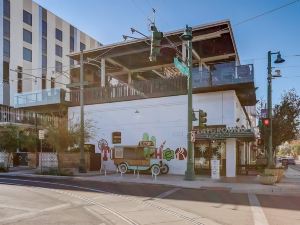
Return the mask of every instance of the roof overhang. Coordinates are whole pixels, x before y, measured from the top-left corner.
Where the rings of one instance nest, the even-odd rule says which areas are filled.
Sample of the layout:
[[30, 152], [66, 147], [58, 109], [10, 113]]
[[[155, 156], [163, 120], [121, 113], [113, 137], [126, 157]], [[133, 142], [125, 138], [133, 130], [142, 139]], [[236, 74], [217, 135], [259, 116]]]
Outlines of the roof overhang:
[[[101, 46], [95, 49], [83, 51], [84, 59], [96, 64], [100, 65], [101, 58], [105, 58], [106, 74], [118, 79], [120, 77], [129, 73], [136, 73], [146, 71], [151, 71], [173, 66], [173, 60], [180, 51], [181, 55], [182, 47], [182, 41], [180, 37], [183, 33], [185, 29], [180, 29], [172, 32], [164, 33], [164, 38], [162, 42], [161, 55], [156, 62], [150, 62], [149, 59], [150, 51], [149, 38], [127, 41]], [[215, 62], [239, 61], [235, 43], [232, 32], [231, 25], [229, 20], [226, 20], [217, 22], [193, 27], [193, 62], [200, 62], [206, 65]], [[70, 53], [69, 57], [75, 60], [79, 60], [80, 56], [80, 52]], [[153, 72], [159, 76], [159, 71]]]

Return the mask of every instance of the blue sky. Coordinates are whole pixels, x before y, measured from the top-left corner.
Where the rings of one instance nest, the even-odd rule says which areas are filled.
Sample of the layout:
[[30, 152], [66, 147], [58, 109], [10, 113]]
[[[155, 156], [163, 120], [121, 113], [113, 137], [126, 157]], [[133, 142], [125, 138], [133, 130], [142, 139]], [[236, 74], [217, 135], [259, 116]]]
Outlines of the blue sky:
[[187, 24], [193, 26], [205, 23], [226, 19], [230, 19], [232, 24], [236, 43], [242, 64], [253, 63], [255, 70], [255, 82], [258, 87], [257, 94], [258, 99], [262, 98], [266, 99], [267, 51], [281, 51], [282, 57], [286, 59], [286, 63], [278, 65], [282, 72], [283, 78], [278, 78], [273, 81], [273, 103], [278, 103], [281, 95], [284, 91], [294, 87], [300, 95], [300, 1], [287, 7], [240, 25], [234, 25], [241, 21], [282, 5], [294, 1], [292, 0], [193, 0], [188, 1], [180, 0], [35, 0], [36, 2], [95, 38], [104, 44], [122, 41], [122, 35], [126, 34], [130, 35], [130, 28], [133, 27], [148, 35], [147, 19], [151, 14], [151, 8], [154, 7], [157, 11], [156, 19], [158, 28], [164, 32], [182, 28]]

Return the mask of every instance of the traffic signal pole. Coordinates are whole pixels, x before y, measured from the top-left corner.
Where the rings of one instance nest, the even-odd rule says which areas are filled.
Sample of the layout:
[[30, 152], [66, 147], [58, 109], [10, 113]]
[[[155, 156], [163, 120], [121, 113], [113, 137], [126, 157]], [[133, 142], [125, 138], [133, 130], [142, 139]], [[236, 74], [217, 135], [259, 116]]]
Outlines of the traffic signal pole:
[[267, 77], [268, 83], [268, 90], [267, 88], [268, 93], [267, 97], [268, 115], [269, 121], [268, 138], [267, 146], [268, 152], [268, 166], [269, 168], [273, 166], [274, 166], [273, 155], [272, 136], [272, 75], [271, 58], [272, 54], [270, 50], [268, 53], [268, 79]]
[[189, 69], [188, 84], [188, 129], [187, 146], [188, 150], [187, 167], [185, 174], [185, 180], [194, 180], [195, 178], [194, 163], [194, 147], [193, 143], [191, 139], [192, 125], [193, 120], [192, 115], [193, 115], [192, 102], [192, 28], [187, 26], [185, 32], [186, 36], [182, 35], [182, 39], [186, 41], [187, 47], [187, 65]]
[[83, 56], [83, 51], [81, 51], [80, 54], [80, 146], [80, 159], [79, 172], [82, 173], [86, 173], [85, 159], [84, 150], [84, 109], [84, 95], [83, 91], [84, 85], [84, 79]]

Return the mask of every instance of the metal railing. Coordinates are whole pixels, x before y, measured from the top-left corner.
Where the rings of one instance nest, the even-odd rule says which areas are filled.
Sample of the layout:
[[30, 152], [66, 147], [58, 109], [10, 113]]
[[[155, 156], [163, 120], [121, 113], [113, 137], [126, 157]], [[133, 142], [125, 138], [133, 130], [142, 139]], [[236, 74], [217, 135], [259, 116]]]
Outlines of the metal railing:
[[241, 84], [245, 83], [254, 82], [254, 69], [252, 64], [236, 66], [232, 63], [225, 63], [219, 64], [214, 65], [213, 70], [209, 71], [204, 69], [200, 71], [196, 69], [193, 70], [193, 88], [204, 88], [221, 86], [230, 85]]
[[52, 88], [54, 89], [48, 89], [31, 92], [28, 92], [15, 94], [14, 99], [14, 107], [17, 108], [28, 107], [44, 105], [55, 104], [63, 103], [67, 101], [67, 97], [66, 92], [64, 89], [56, 88]]
[[42, 126], [43, 125], [57, 123], [57, 122], [59, 118], [51, 115], [41, 114], [40, 114], [33, 112], [25, 111], [21, 109], [18, 109], [7, 106], [0, 106], [0, 124], [7, 124], [14, 123], [32, 125]]

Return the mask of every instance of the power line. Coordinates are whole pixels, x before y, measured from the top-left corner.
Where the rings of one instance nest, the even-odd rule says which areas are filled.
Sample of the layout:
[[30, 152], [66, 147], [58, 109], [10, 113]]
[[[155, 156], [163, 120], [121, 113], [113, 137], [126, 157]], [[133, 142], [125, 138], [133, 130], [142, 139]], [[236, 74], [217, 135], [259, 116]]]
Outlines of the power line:
[[240, 25], [256, 19], [263, 16], [267, 15], [274, 12], [291, 5], [296, 3], [300, 1], [300, 0], [294, 0], [294, 1], [284, 4], [280, 6], [264, 12], [255, 16], [248, 18], [237, 23], [232, 26], [238, 26]]

